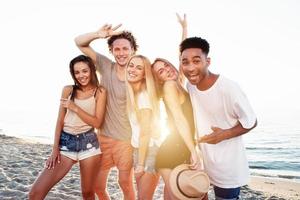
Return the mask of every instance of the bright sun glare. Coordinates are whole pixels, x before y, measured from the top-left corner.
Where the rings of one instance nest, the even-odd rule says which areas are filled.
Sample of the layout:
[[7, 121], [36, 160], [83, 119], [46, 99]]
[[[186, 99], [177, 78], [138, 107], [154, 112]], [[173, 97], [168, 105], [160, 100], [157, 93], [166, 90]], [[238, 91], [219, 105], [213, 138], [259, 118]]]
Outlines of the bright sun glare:
[[169, 135], [169, 131], [167, 123], [167, 115], [165, 107], [163, 102], [161, 100], [160, 102], [160, 124], [162, 141], [164, 141], [167, 136]]

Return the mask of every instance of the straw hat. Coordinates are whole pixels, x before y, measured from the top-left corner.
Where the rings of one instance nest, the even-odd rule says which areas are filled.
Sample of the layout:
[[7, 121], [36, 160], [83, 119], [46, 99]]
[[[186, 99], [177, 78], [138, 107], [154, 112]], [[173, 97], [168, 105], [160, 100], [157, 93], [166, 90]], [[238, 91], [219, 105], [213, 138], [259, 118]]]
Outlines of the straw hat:
[[193, 170], [188, 167], [190, 166], [186, 164], [182, 164], [173, 169], [170, 175], [169, 182], [171, 190], [174, 196], [181, 200], [190, 200], [201, 199], [205, 196], [209, 189], [210, 183], [207, 174], [200, 170]]

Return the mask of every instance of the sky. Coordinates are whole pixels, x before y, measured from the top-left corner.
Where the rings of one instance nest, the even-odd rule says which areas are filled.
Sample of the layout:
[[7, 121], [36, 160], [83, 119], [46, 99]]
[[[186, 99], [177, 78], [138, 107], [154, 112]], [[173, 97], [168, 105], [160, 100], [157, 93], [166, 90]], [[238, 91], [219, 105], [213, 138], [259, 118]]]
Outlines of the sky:
[[[262, 126], [269, 123], [287, 125], [300, 127], [300, 60], [298, 55], [300, 48], [300, 1], [292, 0], [215, 1], [192, 0], [178, 1], [135, 1], [65, 0], [12, 0], [0, 2], [0, 22], [1, 26], [0, 39], [1, 70], [0, 87], [1, 94], [0, 103], [0, 129], [13, 133], [19, 133], [33, 135], [53, 134], [56, 120], [61, 91], [64, 85], [72, 84], [72, 80], [68, 70], [69, 61], [80, 53], [74, 42], [75, 37], [84, 33], [95, 31], [107, 22], [115, 25], [122, 23], [121, 30], [131, 30], [135, 36], [140, 47], [138, 53], [145, 55], [153, 61], [155, 57], [162, 57], [168, 59], [178, 67], [178, 45], [181, 39], [181, 29], [176, 17], [176, 12], [182, 15], [186, 12], [188, 23], [188, 36], [200, 36], [208, 40], [211, 47], [210, 56], [212, 60], [210, 68], [212, 72], [218, 73], [238, 82], [247, 95], [255, 111]], [[91, 44], [94, 49], [112, 58], [107, 47], [106, 40], [96, 40]]]

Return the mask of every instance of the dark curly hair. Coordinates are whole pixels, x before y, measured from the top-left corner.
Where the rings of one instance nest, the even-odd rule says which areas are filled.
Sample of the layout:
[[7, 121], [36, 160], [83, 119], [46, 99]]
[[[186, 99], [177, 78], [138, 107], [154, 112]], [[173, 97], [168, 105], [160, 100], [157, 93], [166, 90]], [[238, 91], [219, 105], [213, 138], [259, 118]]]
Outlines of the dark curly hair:
[[109, 50], [112, 51], [112, 45], [115, 40], [120, 39], [125, 39], [129, 41], [131, 46], [134, 51], [137, 51], [138, 47], [138, 45], [137, 45], [135, 37], [133, 36], [131, 32], [127, 31], [123, 31], [123, 32], [117, 35], [114, 35], [109, 38], [107, 42], [109, 47]]
[[191, 37], [182, 41], [180, 45], [180, 55], [185, 49], [194, 48], [200, 48], [204, 54], [208, 55], [210, 46], [209, 47], [209, 43], [206, 40], [201, 38], [202, 37]]

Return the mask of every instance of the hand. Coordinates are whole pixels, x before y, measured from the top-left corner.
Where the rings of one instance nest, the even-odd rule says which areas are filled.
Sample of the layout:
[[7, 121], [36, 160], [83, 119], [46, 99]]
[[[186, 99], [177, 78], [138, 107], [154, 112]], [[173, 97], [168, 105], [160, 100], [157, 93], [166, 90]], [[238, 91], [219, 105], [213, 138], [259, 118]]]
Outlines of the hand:
[[53, 169], [55, 166], [57, 162], [59, 164], [61, 162], [60, 153], [58, 148], [53, 148], [52, 152], [50, 156], [47, 160], [45, 164], [45, 168], [48, 169]]
[[187, 22], [186, 15], [185, 13], [182, 19], [178, 13], [176, 13], [177, 18], [179, 23], [181, 24], [183, 30], [184, 29], [187, 27]]
[[200, 143], [216, 144], [224, 140], [224, 135], [226, 131], [226, 130], [216, 127], [212, 127], [210, 128], [214, 131], [213, 132], [209, 134], [202, 137], [198, 138], [197, 142]]
[[64, 98], [61, 98], [61, 106], [63, 106], [63, 107], [73, 111], [76, 112], [78, 111], [78, 107], [77, 106], [72, 100]]
[[110, 37], [114, 35], [117, 35], [121, 33], [121, 31], [115, 31], [123, 24], [120, 24], [118, 25], [114, 27], [113, 28], [111, 24], [106, 24], [103, 26], [96, 32], [100, 39], [101, 38], [106, 38]]

